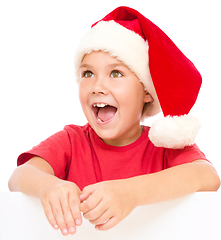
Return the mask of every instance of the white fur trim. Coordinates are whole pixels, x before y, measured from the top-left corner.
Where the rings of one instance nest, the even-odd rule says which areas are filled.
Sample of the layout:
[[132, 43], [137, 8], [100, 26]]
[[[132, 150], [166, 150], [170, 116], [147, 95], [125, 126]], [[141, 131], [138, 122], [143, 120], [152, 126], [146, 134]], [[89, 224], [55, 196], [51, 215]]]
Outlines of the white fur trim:
[[79, 65], [81, 62], [85, 54], [87, 54], [93, 51], [100, 51], [109, 52], [113, 56], [117, 58], [127, 65], [137, 76], [138, 78], [143, 80], [148, 78], [148, 45], [141, 36], [127, 29], [114, 21], [101, 21], [96, 25], [86, 34], [82, 40], [76, 53], [76, 69], [79, 69]]
[[75, 69], [77, 76], [77, 81], [79, 81], [79, 70], [81, 62], [85, 54], [89, 54], [93, 51], [100, 51], [107, 52], [121, 61], [138, 77], [143, 84], [146, 90], [150, 93], [154, 100], [154, 101], [146, 115], [148, 116], [152, 116], [160, 112], [160, 106], [154, 86], [151, 77], [149, 69], [148, 44], [141, 36], [130, 30], [113, 21], [105, 22], [107, 21], [101, 21], [94, 26], [84, 37], [81, 41], [79, 46], [76, 52], [75, 59]]
[[153, 123], [149, 133], [149, 137], [153, 144], [157, 147], [171, 148], [176, 149], [180, 149], [193, 144], [195, 140], [197, 134], [201, 126], [199, 120], [196, 118], [188, 115], [184, 115], [182, 116], [168, 116]]

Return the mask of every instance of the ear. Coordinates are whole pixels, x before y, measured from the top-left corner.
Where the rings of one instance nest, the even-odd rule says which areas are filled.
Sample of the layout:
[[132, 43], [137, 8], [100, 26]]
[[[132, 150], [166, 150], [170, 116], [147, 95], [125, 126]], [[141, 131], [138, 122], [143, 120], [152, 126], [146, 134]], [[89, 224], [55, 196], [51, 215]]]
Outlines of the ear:
[[145, 90], [144, 102], [147, 103], [155, 101], [154, 100], [152, 96], [146, 91]]

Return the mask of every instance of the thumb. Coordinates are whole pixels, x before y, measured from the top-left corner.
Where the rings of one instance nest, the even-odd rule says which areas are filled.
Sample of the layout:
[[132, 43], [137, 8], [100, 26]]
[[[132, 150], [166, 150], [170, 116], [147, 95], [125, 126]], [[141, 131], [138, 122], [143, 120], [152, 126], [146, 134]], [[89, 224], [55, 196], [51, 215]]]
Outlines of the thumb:
[[97, 188], [98, 187], [97, 184], [92, 184], [94, 185], [89, 185], [85, 187], [82, 191], [82, 195], [81, 193], [80, 198], [81, 202], [83, 202], [87, 200], [90, 195], [92, 195]]

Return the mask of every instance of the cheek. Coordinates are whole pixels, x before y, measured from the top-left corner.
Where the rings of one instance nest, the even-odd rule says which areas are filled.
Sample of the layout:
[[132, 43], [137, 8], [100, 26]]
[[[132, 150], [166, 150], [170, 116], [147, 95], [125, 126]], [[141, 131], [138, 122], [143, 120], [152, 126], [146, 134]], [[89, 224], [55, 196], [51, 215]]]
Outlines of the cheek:
[[87, 97], [88, 93], [87, 93], [88, 91], [85, 83], [81, 82], [79, 84], [79, 99], [82, 106], [83, 108], [84, 106], [84, 105], [87, 101]]
[[144, 103], [144, 99], [145, 93], [143, 87], [138, 86], [134, 85], [136, 86], [131, 85], [133, 86], [129, 88], [124, 88], [125, 94], [125, 96], [124, 101], [126, 105], [131, 108], [136, 109], [139, 111], [142, 111]]

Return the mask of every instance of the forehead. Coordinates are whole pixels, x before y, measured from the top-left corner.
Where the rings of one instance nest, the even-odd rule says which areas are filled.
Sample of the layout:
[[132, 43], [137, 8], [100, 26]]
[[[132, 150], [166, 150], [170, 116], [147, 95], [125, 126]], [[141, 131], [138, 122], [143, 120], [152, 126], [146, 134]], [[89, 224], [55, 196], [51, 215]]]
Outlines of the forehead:
[[82, 71], [88, 70], [95, 71], [102, 71], [100, 70], [107, 71], [117, 70], [121, 71], [128, 76], [137, 78], [139, 81], [140, 82], [139, 78], [136, 75], [129, 67], [120, 60], [110, 54], [111, 53], [100, 51], [94, 51], [92, 52], [84, 55], [84, 56], [81, 63], [80, 68], [79, 70]]
[[111, 55], [111, 54], [107, 52], [98, 51], [96, 52], [94, 51], [88, 54], [85, 54], [82, 60], [80, 67], [88, 67], [90, 65], [104, 65], [106, 64], [114, 67], [115, 66], [121, 66], [128, 67], [125, 64], [115, 57]]

